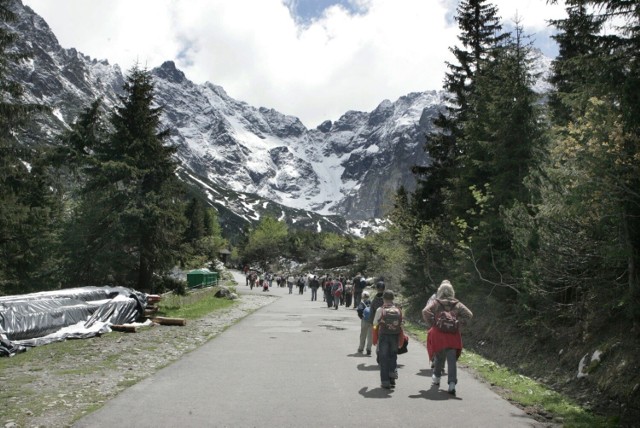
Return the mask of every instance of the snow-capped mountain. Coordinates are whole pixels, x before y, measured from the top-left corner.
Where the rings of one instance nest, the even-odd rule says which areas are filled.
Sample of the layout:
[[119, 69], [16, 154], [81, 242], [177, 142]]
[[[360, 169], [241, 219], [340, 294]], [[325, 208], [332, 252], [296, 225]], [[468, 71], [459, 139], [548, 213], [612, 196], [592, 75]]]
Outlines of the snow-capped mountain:
[[[225, 208], [246, 221], [255, 221], [269, 206], [274, 215], [291, 223], [307, 218], [312, 228], [345, 230], [346, 220], [367, 220], [382, 217], [400, 184], [411, 190], [416, 185], [410, 170], [412, 165], [428, 162], [422, 147], [432, 120], [442, 104], [440, 92], [411, 93], [393, 102], [385, 100], [372, 112], [348, 111], [336, 122], [326, 121], [315, 129], [307, 129], [297, 118], [263, 107], [257, 108], [232, 98], [221, 87], [211, 83], [194, 84], [171, 60], [153, 70], [156, 100], [164, 109], [163, 123], [174, 131], [171, 138], [178, 147], [181, 178], [205, 190], [213, 206]], [[45, 140], [54, 144], [53, 137], [69, 126], [81, 111], [97, 98], [102, 97], [107, 107], [115, 105], [124, 81], [123, 72], [119, 66], [96, 60], [74, 49], [63, 49], [45, 21], [18, 0], [13, 0], [12, 8], [20, 18], [11, 30], [20, 34], [19, 49], [32, 52], [32, 59], [15, 70], [14, 77], [24, 85], [26, 101], [51, 106], [52, 114], [38, 118], [39, 125], [26, 140], [24, 144], [35, 144]]]

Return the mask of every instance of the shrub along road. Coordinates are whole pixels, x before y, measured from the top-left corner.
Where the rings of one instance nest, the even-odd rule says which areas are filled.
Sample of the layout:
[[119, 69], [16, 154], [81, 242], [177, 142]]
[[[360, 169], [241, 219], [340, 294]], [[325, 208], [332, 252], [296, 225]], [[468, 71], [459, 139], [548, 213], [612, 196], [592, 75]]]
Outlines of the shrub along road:
[[[444, 380], [440, 389], [431, 385], [431, 372], [423, 344], [410, 342], [408, 354], [399, 355], [399, 379], [396, 389], [391, 391], [380, 388], [379, 373], [375, 358], [357, 353], [360, 321], [352, 308], [328, 309], [320, 296], [317, 302], [310, 302], [310, 293], [289, 295], [287, 288], [274, 288], [269, 293], [280, 297], [173, 364], [126, 390], [99, 410], [77, 422], [76, 427], [163, 427], [174, 426], [197, 427], [338, 427], [389, 426], [414, 427], [435, 426], [450, 427], [522, 427], [543, 426], [500, 397], [464, 370], [458, 370], [459, 379], [456, 397], [448, 395]], [[234, 273], [239, 284], [239, 293], [264, 293], [260, 289], [248, 290], [241, 275]]]

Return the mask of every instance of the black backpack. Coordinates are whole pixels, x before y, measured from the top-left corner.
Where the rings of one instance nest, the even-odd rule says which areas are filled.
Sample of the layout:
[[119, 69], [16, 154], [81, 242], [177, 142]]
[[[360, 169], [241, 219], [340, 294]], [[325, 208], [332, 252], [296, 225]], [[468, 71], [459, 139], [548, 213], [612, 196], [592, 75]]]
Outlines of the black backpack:
[[379, 326], [380, 330], [380, 334], [394, 334], [399, 333], [402, 327], [402, 317], [400, 309], [397, 306], [387, 307], [384, 306], [377, 309], [382, 311]]

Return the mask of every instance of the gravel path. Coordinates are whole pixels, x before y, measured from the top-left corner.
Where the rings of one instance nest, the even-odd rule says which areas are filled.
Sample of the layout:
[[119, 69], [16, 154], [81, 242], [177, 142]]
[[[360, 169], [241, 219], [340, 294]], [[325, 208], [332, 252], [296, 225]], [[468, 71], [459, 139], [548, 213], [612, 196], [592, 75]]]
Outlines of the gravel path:
[[[38, 352], [42, 357], [35, 360], [30, 358], [20, 365], [11, 360], [11, 367], [0, 371], [0, 402], [0, 427], [9, 428], [42, 427], [66, 427], [85, 414], [94, 410], [126, 388], [166, 366], [208, 341], [242, 318], [273, 301], [273, 297], [267, 295], [243, 294], [237, 304], [198, 320], [190, 321], [184, 327], [168, 326], [155, 326], [144, 329], [137, 333], [113, 333], [85, 340], [66, 342], [73, 350], [44, 346], [27, 352]], [[20, 355], [13, 357], [20, 361]]]

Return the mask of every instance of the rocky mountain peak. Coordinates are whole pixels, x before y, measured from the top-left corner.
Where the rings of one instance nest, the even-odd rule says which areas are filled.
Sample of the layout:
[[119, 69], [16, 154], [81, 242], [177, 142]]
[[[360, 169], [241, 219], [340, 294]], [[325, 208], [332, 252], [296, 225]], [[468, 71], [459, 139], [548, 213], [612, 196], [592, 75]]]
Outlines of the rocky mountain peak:
[[177, 69], [175, 63], [172, 61], [165, 61], [162, 65], [154, 70], [156, 76], [169, 82], [178, 84], [183, 83], [186, 79], [185, 74], [181, 71]]
[[[178, 149], [177, 155], [182, 178], [203, 189], [212, 204], [224, 213], [233, 212], [235, 222], [254, 221], [260, 218], [260, 213], [270, 211], [273, 216], [297, 224], [313, 223], [313, 229], [345, 227], [338, 219], [366, 220], [382, 216], [384, 205], [400, 185], [412, 190], [416, 182], [410, 170], [413, 164], [426, 162], [426, 155], [422, 149], [423, 137], [431, 124], [419, 119], [425, 115], [434, 115], [440, 107], [427, 93], [417, 93], [395, 101], [385, 100], [372, 112], [348, 111], [336, 121], [326, 121], [314, 129], [307, 129], [297, 117], [283, 114], [269, 107], [257, 108], [230, 97], [222, 87], [211, 83], [195, 84], [170, 60], [153, 70], [157, 101], [163, 106], [163, 125], [173, 130], [171, 139]], [[119, 66], [96, 60], [74, 49], [63, 49], [45, 21], [17, 0], [11, 2], [20, 20], [15, 30], [21, 34], [20, 49], [33, 52], [33, 61], [15, 70], [15, 77], [24, 84], [28, 101], [52, 106], [52, 114], [43, 121], [39, 136], [34, 136], [33, 141], [52, 141], [51, 136], [58, 134], [77, 118], [79, 113], [98, 97], [102, 97], [107, 108], [116, 104], [125, 79]], [[333, 215], [330, 221], [322, 220]]]

